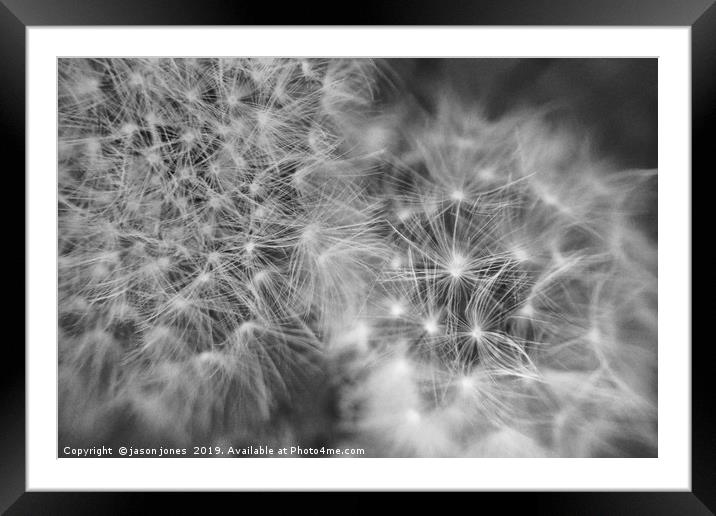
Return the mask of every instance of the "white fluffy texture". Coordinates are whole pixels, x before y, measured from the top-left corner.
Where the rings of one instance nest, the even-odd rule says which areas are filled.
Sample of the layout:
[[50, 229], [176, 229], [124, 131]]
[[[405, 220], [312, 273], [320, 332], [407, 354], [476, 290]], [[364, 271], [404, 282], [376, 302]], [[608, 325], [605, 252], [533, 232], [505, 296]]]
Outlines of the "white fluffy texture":
[[[371, 337], [351, 364], [352, 383], [344, 390], [345, 424], [352, 432], [351, 444], [364, 445], [376, 455], [457, 456], [601, 456], [656, 455], [656, 248], [634, 221], [656, 178], [656, 171], [620, 171], [594, 159], [587, 146], [573, 135], [548, 126], [537, 113], [522, 113], [493, 122], [447, 97], [435, 114], [407, 123], [401, 117], [380, 119], [370, 134], [390, 134], [382, 156], [386, 173], [381, 177], [391, 234], [392, 254], [361, 317]], [[383, 354], [412, 362], [415, 374], [388, 381]], [[416, 436], [395, 420], [406, 414], [419, 414], [423, 432]]]
[[[186, 444], [226, 443], [359, 445], [371, 456], [603, 456], [656, 455], [656, 248], [637, 221], [656, 180], [656, 171], [621, 171], [594, 157], [583, 140], [545, 123], [540, 113], [520, 113], [493, 122], [447, 95], [432, 116], [401, 105], [383, 107], [379, 116], [372, 99], [376, 67], [364, 60], [227, 59], [72, 59], [60, 61], [59, 108], [59, 186], [60, 402], [61, 432], [78, 439], [101, 440], [127, 436]], [[336, 396], [337, 418], [328, 401]]]
[[120, 424], [98, 426], [98, 420], [121, 420], [129, 435], [189, 444], [200, 438], [212, 440], [272, 438], [279, 430], [282, 417], [291, 428], [324, 373], [320, 321], [346, 311], [356, 300], [355, 291], [372, 276], [374, 210], [347, 178], [339, 177], [338, 171], [359, 166], [343, 156], [337, 128], [371, 100], [370, 62], [345, 60], [221, 59], [72, 59], [60, 61], [59, 106], [59, 246], [61, 430], [76, 438], [98, 439], [118, 435]]

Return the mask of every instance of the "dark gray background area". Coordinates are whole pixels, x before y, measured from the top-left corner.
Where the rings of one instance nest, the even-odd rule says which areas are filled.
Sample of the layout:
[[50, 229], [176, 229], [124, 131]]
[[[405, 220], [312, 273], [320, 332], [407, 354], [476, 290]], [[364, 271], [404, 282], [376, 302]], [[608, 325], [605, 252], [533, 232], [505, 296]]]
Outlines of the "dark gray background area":
[[452, 58], [448, 59], [387, 59], [390, 79], [397, 82], [400, 90], [407, 91], [429, 111], [434, 107], [438, 92], [449, 91], [466, 101], [480, 105], [492, 119], [511, 111], [527, 107], [547, 107], [552, 115], [562, 123], [573, 123], [592, 138], [595, 150], [600, 157], [609, 159], [621, 168], [657, 168], [657, 80], [658, 60], [654, 58], [527, 58], [523, 59], [489, 58]]

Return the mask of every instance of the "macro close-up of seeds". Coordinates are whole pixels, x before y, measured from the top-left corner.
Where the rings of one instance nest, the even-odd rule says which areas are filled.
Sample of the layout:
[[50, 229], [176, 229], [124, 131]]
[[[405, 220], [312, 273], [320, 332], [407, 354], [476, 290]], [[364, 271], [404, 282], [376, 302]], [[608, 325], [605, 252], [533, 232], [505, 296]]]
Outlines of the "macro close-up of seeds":
[[304, 447], [363, 450], [362, 457], [657, 457], [656, 60], [558, 59], [157, 58], [65, 58], [58, 60], [58, 296], [59, 438], [75, 447], [130, 442], [137, 446]]

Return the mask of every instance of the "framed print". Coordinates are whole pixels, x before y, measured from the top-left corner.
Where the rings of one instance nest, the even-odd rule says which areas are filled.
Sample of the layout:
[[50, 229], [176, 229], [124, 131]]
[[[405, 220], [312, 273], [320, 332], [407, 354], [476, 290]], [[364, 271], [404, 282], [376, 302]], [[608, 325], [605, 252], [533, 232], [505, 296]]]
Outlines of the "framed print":
[[[5, 380], [4, 503], [10, 514], [97, 511], [129, 511], [144, 494], [109, 495], [106, 491], [452, 491], [528, 491], [545, 513], [628, 512], [707, 514], [713, 509], [714, 457], [707, 368], [709, 348], [691, 340], [691, 169], [704, 160], [713, 94], [714, 8], [709, 2], [643, 3], [631, 11], [614, 5], [528, 2], [518, 18], [503, 4], [467, 11], [424, 4], [406, 14], [367, 4], [373, 19], [312, 21], [260, 14], [257, 7], [189, 6], [179, 14], [158, 4], [4, 3], [2, 52], [7, 74], [2, 99], [8, 141], [26, 171], [26, 340]], [[93, 491], [75, 501], [61, 491]]]

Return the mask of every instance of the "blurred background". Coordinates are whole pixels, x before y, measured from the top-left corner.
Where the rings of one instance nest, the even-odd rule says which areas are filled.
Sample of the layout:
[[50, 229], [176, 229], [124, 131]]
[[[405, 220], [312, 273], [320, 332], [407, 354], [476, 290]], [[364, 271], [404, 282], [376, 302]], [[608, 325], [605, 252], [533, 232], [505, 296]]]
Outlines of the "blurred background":
[[394, 80], [403, 91], [408, 90], [428, 112], [434, 107], [437, 93], [446, 89], [465, 101], [479, 104], [490, 118], [497, 118], [513, 110], [528, 107], [548, 107], [552, 116], [558, 117], [561, 123], [571, 123], [590, 134], [597, 155], [612, 160], [618, 168], [657, 168], [657, 59], [591, 58], [566, 59], [562, 58], [538, 59], [467, 58], [433, 59], [387, 59], [390, 80]]

